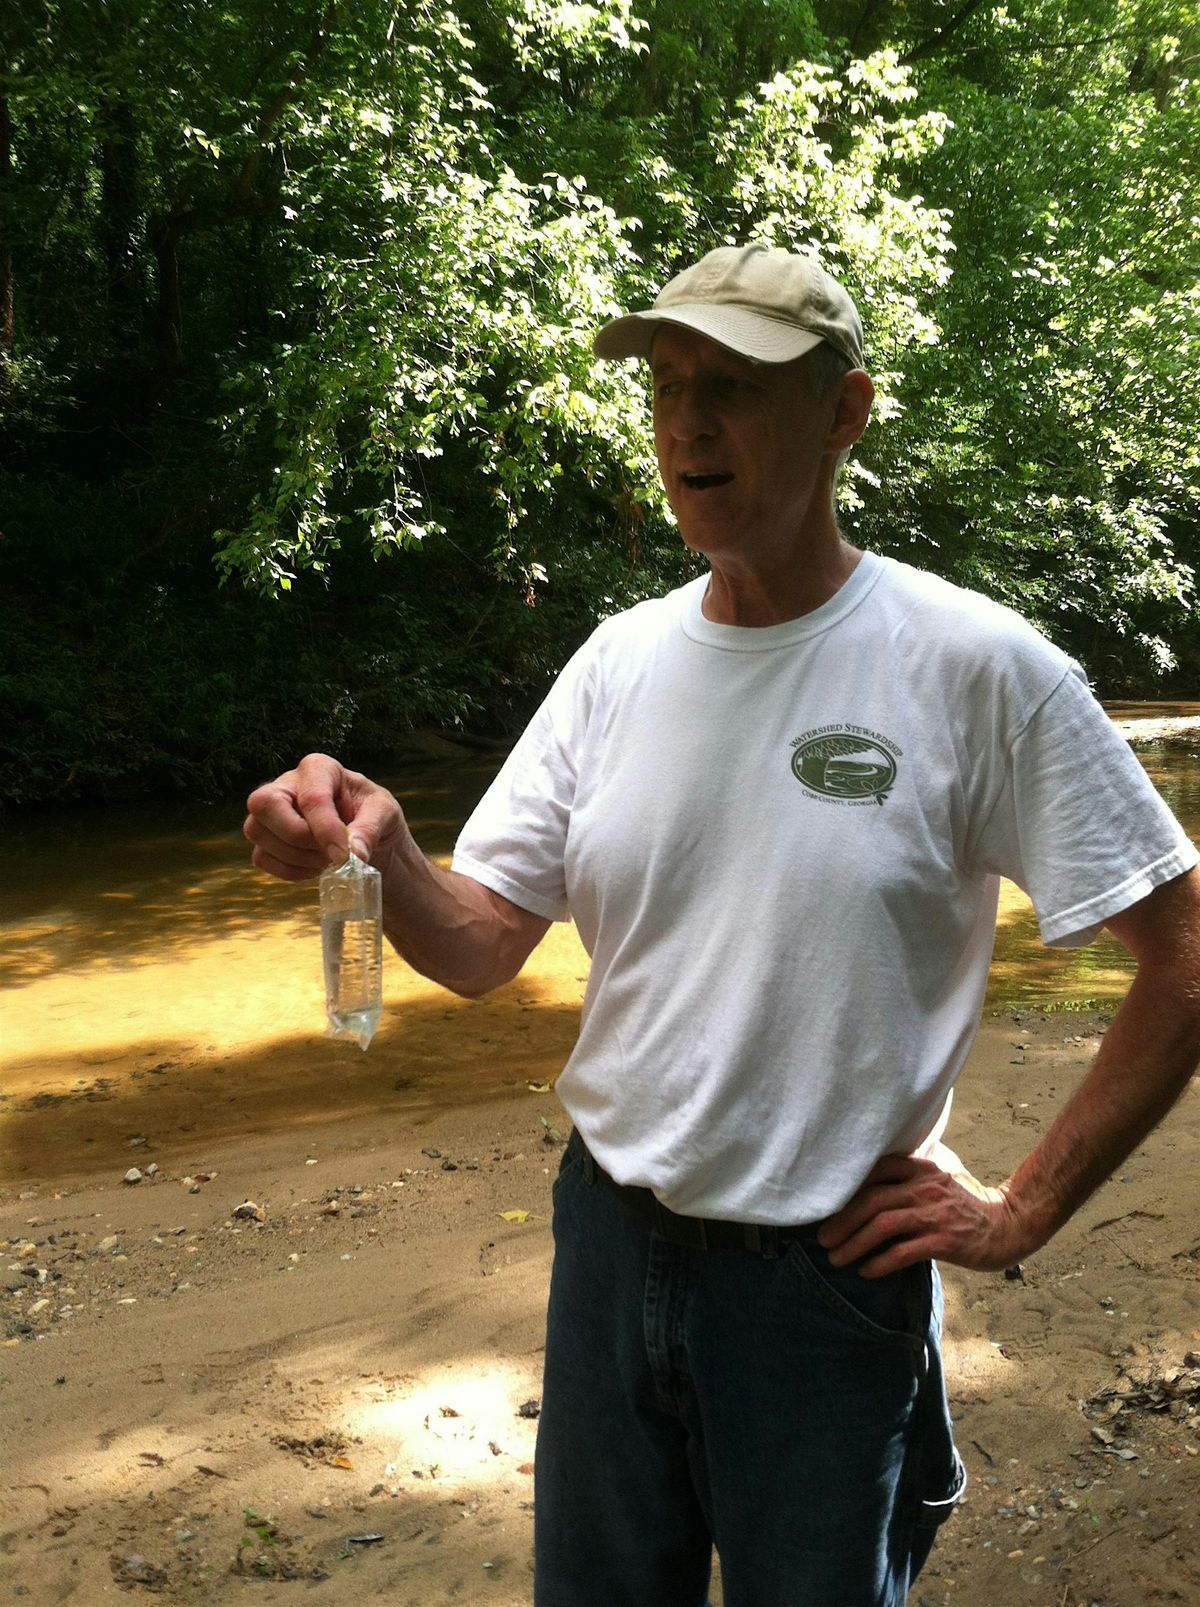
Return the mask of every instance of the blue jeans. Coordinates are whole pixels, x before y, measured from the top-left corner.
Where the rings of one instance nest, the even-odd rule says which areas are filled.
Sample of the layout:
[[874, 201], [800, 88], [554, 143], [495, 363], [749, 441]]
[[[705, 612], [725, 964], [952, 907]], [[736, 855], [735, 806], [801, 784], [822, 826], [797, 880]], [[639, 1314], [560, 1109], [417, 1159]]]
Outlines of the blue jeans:
[[578, 1140], [572, 1140], [553, 1188], [555, 1247], [536, 1466], [535, 1607], [704, 1607], [714, 1544], [720, 1556], [726, 1607], [901, 1607], [942, 1521], [962, 1494], [965, 1476], [951, 1437], [940, 1359], [941, 1286], [930, 1263], [878, 1281], [831, 1267], [814, 1237], [790, 1243], [771, 1256], [740, 1249], [698, 1249], [667, 1242], [608, 1184], [595, 1178]]

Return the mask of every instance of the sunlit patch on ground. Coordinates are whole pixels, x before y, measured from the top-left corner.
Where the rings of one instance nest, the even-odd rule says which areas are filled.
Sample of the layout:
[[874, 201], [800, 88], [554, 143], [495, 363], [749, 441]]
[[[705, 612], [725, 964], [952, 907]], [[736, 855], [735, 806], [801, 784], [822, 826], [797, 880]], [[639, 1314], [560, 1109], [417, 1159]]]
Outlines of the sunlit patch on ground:
[[482, 1483], [497, 1483], [511, 1478], [515, 1467], [529, 1477], [533, 1459], [538, 1404], [536, 1379], [530, 1367], [498, 1358], [483, 1365], [478, 1361], [425, 1368], [419, 1381], [380, 1384], [352, 1394], [343, 1402], [341, 1415], [351, 1433], [387, 1455], [381, 1478], [431, 1476], [447, 1494], [476, 1491]]

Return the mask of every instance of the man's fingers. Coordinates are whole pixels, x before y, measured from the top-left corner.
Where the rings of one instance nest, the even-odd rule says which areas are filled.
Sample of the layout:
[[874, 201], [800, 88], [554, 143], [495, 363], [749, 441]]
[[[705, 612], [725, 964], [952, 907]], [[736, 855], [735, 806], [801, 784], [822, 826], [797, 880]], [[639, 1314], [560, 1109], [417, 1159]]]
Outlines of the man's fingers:
[[248, 817], [243, 831], [247, 837], [270, 856], [297, 870], [309, 866], [309, 874], [324, 868], [325, 864], [343, 862], [346, 857], [346, 830], [341, 809], [346, 777], [339, 763], [324, 755], [309, 755], [295, 769], [256, 789], [247, 800]]
[[288, 879], [302, 879], [320, 874], [329, 860], [316, 842], [306, 821], [297, 811], [289, 795], [269, 798], [264, 796], [272, 789], [262, 788], [247, 801], [251, 811], [244, 822], [243, 833], [256, 849], [251, 861], [258, 867], [276, 875], [286, 873]]
[[864, 1260], [856, 1269], [860, 1276], [869, 1279], [885, 1277], [921, 1262], [945, 1257], [936, 1243], [929, 1236], [919, 1236], [914, 1238], [895, 1240], [888, 1244], [883, 1251]]
[[[369, 861], [373, 860], [380, 846], [396, 833], [401, 819], [400, 807], [391, 793], [358, 773], [346, 770], [343, 774], [343, 783], [337, 800], [342, 819], [348, 822], [350, 844], [356, 856]], [[345, 858], [347, 835], [344, 827], [341, 842], [341, 860]]]
[[365, 783], [365, 777], [351, 777], [338, 763], [323, 755], [313, 755], [305, 759], [294, 773], [293, 790], [294, 808], [303, 819], [326, 864], [342, 864], [347, 858], [347, 822], [354, 819], [356, 799], [350, 780]]
[[834, 1214], [823, 1224], [817, 1238], [827, 1251], [840, 1247], [866, 1223], [890, 1206], [906, 1203], [909, 1197], [906, 1187], [926, 1171], [937, 1172], [930, 1164], [907, 1156], [889, 1155], [883, 1157], [875, 1164], [858, 1190], [841, 1210]]
[[864, 1185], [841, 1210], [827, 1219], [820, 1228], [817, 1237], [823, 1248], [829, 1251], [842, 1247], [867, 1222], [877, 1215], [886, 1205], [889, 1195], [881, 1186]]
[[380, 846], [396, 833], [403, 817], [393, 796], [358, 772], [348, 771], [326, 754], [308, 755], [294, 770], [255, 790], [248, 799], [244, 834], [256, 847], [251, 859], [257, 867], [283, 879], [296, 881], [318, 876], [327, 865], [345, 863], [349, 845], [362, 860], [373, 861]]
[[257, 868], [279, 879], [296, 882], [310, 880], [319, 875], [324, 866], [324, 861], [316, 854], [311, 855], [307, 863], [300, 865], [294, 863], [291, 859], [278, 857], [268, 849], [260, 845], [255, 847], [251, 857], [251, 863]]
[[834, 1266], [856, 1265], [865, 1277], [880, 1277], [924, 1259], [935, 1258], [978, 1270], [993, 1270], [1013, 1264], [1025, 1252], [1022, 1231], [1001, 1190], [986, 1187], [967, 1173], [950, 1174], [930, 1162], [912, 1161], [908, 1176], [901, 1181], [866, 1183], [844, 1209], [823, 1226], [818, 1237]]
[[824, 1227], [818, 1237], [834, 1265], [843, 1266], [861, 1261], [884, 1246], [913, 1236], [922, 1237], [928, 1232], [931, 1224], [912, 1208], [909, 1199], [896, 1199], [894, 1195], [881, 1201], [877, 1207], [857, 1216], [856, 1222], [835, 1239], [827, 1239]]

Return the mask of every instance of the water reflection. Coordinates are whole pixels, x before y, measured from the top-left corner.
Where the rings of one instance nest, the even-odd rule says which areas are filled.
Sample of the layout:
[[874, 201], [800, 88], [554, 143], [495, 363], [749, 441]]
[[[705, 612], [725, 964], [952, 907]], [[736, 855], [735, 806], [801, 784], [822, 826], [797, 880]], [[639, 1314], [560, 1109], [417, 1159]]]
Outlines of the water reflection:
[[1166, 801], [1194, 838], [1200, 833], [1200, 738], [1186, 741], [1158, 741], [1139, 748], [1139, 757]]

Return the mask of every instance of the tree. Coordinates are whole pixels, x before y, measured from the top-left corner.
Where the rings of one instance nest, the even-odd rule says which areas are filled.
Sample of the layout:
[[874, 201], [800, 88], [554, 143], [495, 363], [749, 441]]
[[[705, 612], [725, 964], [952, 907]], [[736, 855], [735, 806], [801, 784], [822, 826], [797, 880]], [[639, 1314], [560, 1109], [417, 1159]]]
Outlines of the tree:
[[1196, 0], [957, 0], [740, 0], [702, 14], [683, 0], [487, 0], [285, 4], [42, 0], [7, 26], [0, 70], [0, 407], [3, 411], [0, 777], [20, 797], [148, 785], [220, 785], [305, 741], [387, 754], [411, 725], [512, 727], [595, 618], [691, 573], [658, 489], [638, 369], [592, 363], [592, 330], [714, 244], [760, 238], [819, 253], [861, 299], [881, 402], [842, 491], [846, 521], [859, 538], [1012, 601], [1084, 660], [1105, 691], [1186, 684], [1200, 662], [1193, 591], [1199, 519]]
[[899, 539], [938, 567], [1022, 608], [1083, 657], [1104, 686], [1143, 685], [1172, 668], [1194, 638], [1194, 575], [1200, 479], [1197, 456], [1198, 245], [1194, 222], [1200, 175], [1200, 108], [1173, 26], [1198, 41], [1196, 7], [1150, 8], [1114, 0], [1101, 10], [1032, 4], [976, 20], [969, 50], [927, 67], [920, 88], [949, 114], [951, 129], [920, 175], [927, 194], [952, 213], [954, 272], [939, 303], [942, 342], [923, 350], [907, 381], [904, 401], [924, 417], [926, 438], [900, 468], [905, 494]]

